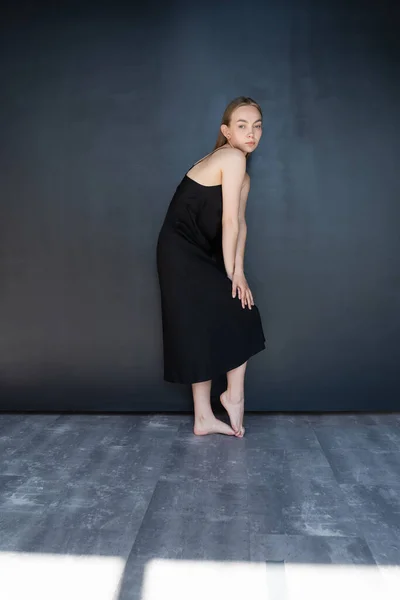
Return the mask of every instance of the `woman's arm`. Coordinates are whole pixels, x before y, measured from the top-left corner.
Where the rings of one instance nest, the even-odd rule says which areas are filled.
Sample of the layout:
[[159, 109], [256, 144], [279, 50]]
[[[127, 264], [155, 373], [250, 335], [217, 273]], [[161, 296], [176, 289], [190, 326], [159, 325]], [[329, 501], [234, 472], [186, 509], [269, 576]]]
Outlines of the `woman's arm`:
[[240, 195], [239, 216], [239, 231], [238, 235], [236, 252], [234, 270], [235, 274], [244, 272], [244, 260], [245, 246], [247, 235], [247, 225], [245, 219], [245, 212], [248, 195], [250, 187], [250, 178], [246, 172], [246, 174]]
[[246, 169], [246, 159], [244, 155], [239, 149], [225, 150], [224, 163], [222, 166], [222, 201], [223, 205], [222, 216], [222, 244], [224, 264], [228, 277], [232, 280], [235, 266], [235, 261], [239, 231], [239, 218], [240, 196]]

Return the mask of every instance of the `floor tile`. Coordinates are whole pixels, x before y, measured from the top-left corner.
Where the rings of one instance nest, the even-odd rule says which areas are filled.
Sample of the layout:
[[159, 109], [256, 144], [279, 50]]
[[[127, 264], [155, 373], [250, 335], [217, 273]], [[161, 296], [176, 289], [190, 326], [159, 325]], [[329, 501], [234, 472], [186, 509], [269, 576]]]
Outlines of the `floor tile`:
[[250, 536], [251, 546], [251, 559], [256, 561], [267, 560], [285, 561], [285, 564], [294, 563], [309, 565], [346, 564], [376, 565], [371, 552], [364, 538], [352, 538], [328, 536], [290, 535], [268, 535], [251, 532]]
[[245, 436], [246, 448], [257, 448], [293, 450], [300, 449], [315, 449], [320, 450], [320, 445], [314, 431], [310, 425], [303, 422], [299, 422], [295, 424], [274, 421], [263, 426], [258, 425], [248, 427]]
[[67, 555], [73, 555], [77, 557], [98, 556], [114, 556], [123, 558], [127, 560], [135, 540], [135, 532], [130, 531], [126, 532], [122, 529], [111, 530], [101, 529], [91, 529], [75, 527], [62, 528], [58, 527], [49, 529], [47, 521], [32, 529], [19, 541], [14, 551], [34, 553], [47, 553]]
[[194, 436], [186, 439], [179, 438], [175, 440], [171, 447], [160, 479], [173, 480], [199, 480], [220, 481], [236, 483], [247, 483], [246, 454], [244, 439], [239, 439], [226, 436]]
[[400, 427], [400, 412], [385, 412], [381, 413], [370, 413], [370, 416], [374, 424], [380, 425], [384, 425]]
[[400, 428], [393, 428], [383, 425], [365, 425], [361, 428], [357, 423], [343, 428], [339, 426], [331, 426], [327, 425], [321, 426], [315, 425], [314, 428], [315, 433], [323, 449], [364, 449], [377, 452], [382, 451], [393, 451], [400, 450]]
[[263, 447], [249, 447], [246, 452], [246, 462], [248, 479], [249, 483], [259, 484], [267, 481], [273, 483], [282, 480], [285, 463], [284, 459], [285, 457], [286, 451], [281, 449], [271, 449]]
[[369, 536], [373, 538], [383, 536], [387, 539], [395, 542], [400, 540], [400, 488], [386, 485], [356, 484], [341, 484], [341, 488], [347, 503], [364, 536]]
[[350, 426], [358, 425], [362, 427], [366, 425], [374, 425], [376, 423], [373, 417], [370, 413], [360, 412], [351, 413], [349, 412], [333, 412], [331, 413], [308, 413], [307, 420], [311, 425], [317, 425], [321, 426], [328, 425], [332, 427], [337, 426], [343, 428]]
[[361, 483], [366, 485], [371, 484], [377, 484], [381, 483], [385, 485], [400, 486], [400, 452], [386, 451], [374, 451], [363, 449], [340, 449], [324, 448], [325, 454], [336, 478], [339, 483]]
[[148, 508], [149, 512], [155, 512], [166, 515], [178, 513], [182, 515], [192, 516], [200, 520], [209, 520], [213, 521], [234, 519], [238, 517], [246, 517], [248, 510], [248, 490], [247, 485], [209, 481], [181, 481], [177, 482], [165, 481], [159, 481], [154, 491]]
[[135, 541], [128, 563], [138, 557], [196, 560], [249, 560], [249, 530], [247, 517], [239, 517], [222, 520], [200, 519], [195, 515], [174, 513], [163, 514], [158, 511], [146, 513]]

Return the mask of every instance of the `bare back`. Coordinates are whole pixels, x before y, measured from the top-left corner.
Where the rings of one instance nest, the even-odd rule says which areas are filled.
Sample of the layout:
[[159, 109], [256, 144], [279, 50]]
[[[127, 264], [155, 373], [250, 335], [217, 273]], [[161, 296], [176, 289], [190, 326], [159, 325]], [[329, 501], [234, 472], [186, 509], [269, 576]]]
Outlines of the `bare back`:
[[223, 146], [216, 149], [212, 152], [201, 159], [188, 171], [186, 175], [200, 184], [206, 186], [216, 186], [221, 185], [222, 181], [221, 162], [221, 154], [229, 150], [230, 146]]

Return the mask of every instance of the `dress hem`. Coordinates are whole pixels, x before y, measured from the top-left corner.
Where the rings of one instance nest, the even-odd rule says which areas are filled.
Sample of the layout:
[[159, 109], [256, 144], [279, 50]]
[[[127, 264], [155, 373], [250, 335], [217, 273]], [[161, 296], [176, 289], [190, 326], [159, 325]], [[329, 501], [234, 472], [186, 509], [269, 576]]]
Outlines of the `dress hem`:
[[190, 385], [195, 383], [199, 383], [215, 379], [240, 366], [246, 362], [252, 357], [266, 349], [265, 340], [262, 347], [255, 350], [250, 353], [246, 353], [246, 358], [241, 359], [240, 361], [236, 360], [234, 364], [230, 364], [222, 370], [218, 370], [218, 372], [213, 372], [210, 376], [202, 377], [193, 381], [182, 380], [181, 378], [168, 378], [164, 375], [163, 380], [169, 383], [176, 383], [186, 385]]

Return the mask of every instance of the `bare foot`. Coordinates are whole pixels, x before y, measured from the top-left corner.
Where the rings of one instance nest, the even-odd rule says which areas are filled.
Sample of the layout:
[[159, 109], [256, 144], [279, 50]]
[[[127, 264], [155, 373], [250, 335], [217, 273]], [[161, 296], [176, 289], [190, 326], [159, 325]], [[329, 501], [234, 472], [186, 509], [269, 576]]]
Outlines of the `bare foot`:
[[229, 400], [227, 390], [221, 394], [220, 399], [221, 403], [228, 413], [233, 431], [234, 431], [236, 436], [243, 437], [245, 429], [242, 425], [243, 421], [244, 409], [244, 399], [239, 402], [233, 402]]
[[209, 419], [201, 421], [195, 421], [194, 430], [193, 430], [195, 435], [205, 435], [213, 433], [219, 433], [229, 435], [235, 435], [235, 433], [229, 425], [218, 419], [214, 417], [214, 418]]
[[240, 433], [235, 434], [236, 437], [240, 437], [241, 439], [243, 437], [245, 432], [245, 428], [242, 426]]

